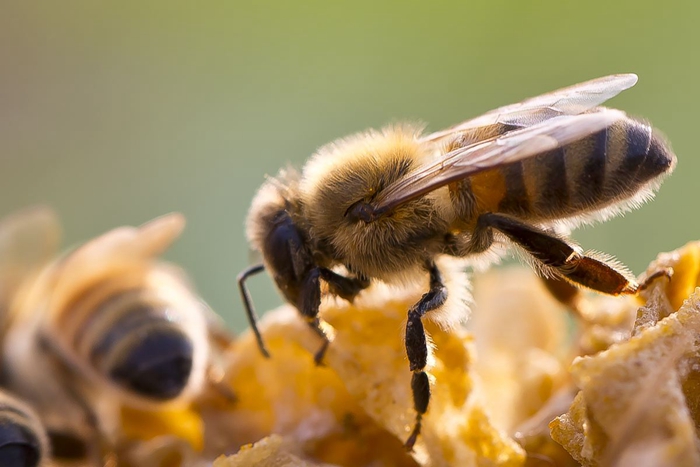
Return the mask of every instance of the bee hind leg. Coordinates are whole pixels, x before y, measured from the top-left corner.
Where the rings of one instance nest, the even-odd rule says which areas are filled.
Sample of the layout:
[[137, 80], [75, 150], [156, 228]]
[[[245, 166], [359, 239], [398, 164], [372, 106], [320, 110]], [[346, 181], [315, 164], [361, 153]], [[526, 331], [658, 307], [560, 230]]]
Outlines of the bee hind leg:
[[405, 340], [406, 350], [412, 374], [411, 386], [416, 413], [416, 420], [413, 430], [405, 444], [406, 449], [411, 451], [421, 430], [422, 418], [427, 411], [430, 398], [430, 386], [428, 376], [425, 370], [427, 364], [428, 352], [427, 339], [421, 318], [427, 313], [443, 305], [447, 298], [447, 289], [443, 283], [441, 275], [435, 264], [431, 263], [428, 267], [430, 275], [430, 290], [409, 310], [406, 328]]
[[500, 231], [544, 266], [570, 282], [610, 295], [633, 294], [638, 292], [639, 286], [634, 279], [629, 277], [604, 260], [583, 254], [575, 249], [573, 245], [565, 240], [554, 235], [510, 217], [497, 214], [490, 213], [479, 216], [478, 224], [486, 225]]

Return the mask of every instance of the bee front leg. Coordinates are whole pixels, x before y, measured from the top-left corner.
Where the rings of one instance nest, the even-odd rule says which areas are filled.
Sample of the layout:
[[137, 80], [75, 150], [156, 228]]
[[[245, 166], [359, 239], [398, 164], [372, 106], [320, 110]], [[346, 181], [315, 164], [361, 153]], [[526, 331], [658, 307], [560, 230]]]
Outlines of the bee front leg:
[[203, 308], [207, 318], [207, 330], [210, 353], [205, 375], [207, 386], [223, 400], [230, 404], [237, 402], [237, 396], [230, 386], [227, 377], [227, 366], [225, 362], [225, 354], [235, 339], [226, 327], [224, 322], [214, 311], [207, 307]]
[[412, 449], [421, 430], [422, 417], [427, 411], [430, 398], [430, 383], [425, 369], [428, 357], [428, 348], [426, 335], [421, 318], [427, 313], [443, 305], [447, 298], [447, 289], [443, 283], [440, 272], [434, 263], [430, 263], [428, 267], [430, 275], [430, 290], [409, 310], [406, 328], [405, 341], [406, 349], [411, 371], [413, 372], [411, 384], [415, 409], [417, 413], [415, 425], [412, 432], [404, 445], [408, 450]]
[[369, 286], [370, 281], [362, 277], [350, 278], [340, 275], [328, 269], [318, 267], [312, 269], [303, 280], [300, 295], [298, 308], [316, 334], [323, 339], [322, 347], [314, 354], [314, 360], [317, 365], [321, 364], [330, 343], [330, 339], [322, 328], [318, 315], [321, 301], [321, 289], [320, 278], [328, 283], [331, 293], [351, 302], [360, 291]]
[[310, 270], [304, 278], [301, 288], [299, 299], [298, 308], [310, 327], [323, 341], [322, 345], [314, 355], [314, 363], [320, 366], [330, 343], [330, 339], [321, 326], [320, 318], [318, 317], [321, 299], [321, 286], [320, 282], [321, 274], [321, 268], [316, 267]]

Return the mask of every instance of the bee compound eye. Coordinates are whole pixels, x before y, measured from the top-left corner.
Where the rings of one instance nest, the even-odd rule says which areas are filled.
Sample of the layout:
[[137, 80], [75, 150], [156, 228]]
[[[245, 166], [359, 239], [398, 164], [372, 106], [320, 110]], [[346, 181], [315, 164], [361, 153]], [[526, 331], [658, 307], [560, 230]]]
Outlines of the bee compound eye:
[[11, 467], [38, 467], [41, 456], [41, 446], [38, 438], [34, 433], [24, 426], [12, 423], [0, 423], [0, 465]]
[[152, 332], [128, 350], [123, 357], [113, 368], [110, 375], [118, 384], [145, 397], [163, 401], [177, 397], [187, 385], [191, 373], [193, 358], [193, 345], [189, 338], [182, 333], [168, 329]]

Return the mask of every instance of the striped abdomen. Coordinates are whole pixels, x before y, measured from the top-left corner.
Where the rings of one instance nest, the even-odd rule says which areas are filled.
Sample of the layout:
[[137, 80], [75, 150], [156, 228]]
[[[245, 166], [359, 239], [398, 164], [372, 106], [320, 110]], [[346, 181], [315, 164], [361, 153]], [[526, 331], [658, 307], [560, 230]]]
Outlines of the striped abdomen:
[[25, 404], [4, 392], [0, 390], [0, 466], [37, 467], [47, 455], [47, 436], [45, 430], [36, 414]]
[[522, 161], [497, 168], [471, 178], [471, 184], [479, 212], [494, 211], [534, 220], [555, 220], [597, 211], [632, 198], [647, 187], [655, 188], [654, 182], [662, 175], [671, 171], [675, 164], [675, 156], [661, 137], [646, 123], [631, 119], [624, 119], [606, 129], [567, 146]]
[[188, 384], [193, 364], [194, 343], [183, 327], [183, 323], [177, 320], [176, 311], [171, 304], [165, 303], [146, 289], [135, 288], [115, 291], [91, 308], [75, 331], [72, 344], [81, 359], [90, 365], [95, 371], [125, 390], [142, 397], [156, 401], [163, 401], [176, 398]]

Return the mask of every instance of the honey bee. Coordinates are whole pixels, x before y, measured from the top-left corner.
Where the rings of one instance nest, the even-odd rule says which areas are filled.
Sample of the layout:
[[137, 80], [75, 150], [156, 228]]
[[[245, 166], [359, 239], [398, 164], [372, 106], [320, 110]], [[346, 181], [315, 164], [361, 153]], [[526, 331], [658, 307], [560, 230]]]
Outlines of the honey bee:
[[301, 174], [287, 169], [264, 183], [254, 198], [247, 220], [247, 236], [253, 248], [261, 252], [264, 262], [241, 273], [238, 280], [250, 323], [263, 354], [267, 354], [244, 281], [266, 268], [288, 302], [293, 303], [324, 342], [314, 358], [320, 363], [329, 342], [318, 320], [322, 283], [327, 284], [329, 293], [350, 301], [373, 280], [388, 282], [404, 281], [429, 275], [431, 287], [408, 312], [405, 336], [416, 420], [405, 446], [411, 450], [420, 432], [421, 420], [429, 406], [430, 384], [425, 369], [428, 359], [428, 344], [421, 319], [444, 305], [448, 292], [435, 261], [441, 255], [471, 259], [498, 244], [515, 245], [543, 275], [563, 279], [575, 285], [608, 294], [635, 294], [641, 287], [624, 267], [600, 253], [584, 252], [565, 237], [567, 230], [584, 222], [602, 220], [637, 207], [652, 197], [664, 176], [672, 171], [677, 160], [662, 136], [647, 123], [600, 104], [637, 83], [634, 73], [598, 78], [494, 110], [442, 131], [424, 135], [417, 126], [397, 125], [340, 139], [320, 148], [305, 165]]
[[34, 410], [25, 403], [4, 391], [0, 391], [0, 465], [22, 467], [36, 467], [41, 465], [48, 456], [48, 440], [46, 431]]
[[[207, 378], [209, 351], [207, 307], [194, 293], [181, 270], [156, 258], [181, 234], [185, 220], [181, 214], [171, 214], [156, 219], [137, 228], [123, 227], [115, 229], [83, 245], [41, 268], [39, 272], [20, 286], [7, 306], [7, 327], [3, 337], [3, 368], [5, 385], [32, 403], [48, 427], [58, 433], [86, 433], [99, 433], [91, 442], [100, 452], [100, 457], [109, 452], [109, 434], [119, 431], [109, 420], [118, 420], [116, 404], [145, 409], [153, 409], [190, 400], [200, 392]], [[0, 229], [0, 242], [7, 242], [18, 233], [32, 233], [37, 244], [30, 251], [45, 251], [42, 240], [57, 238], [58, 225], [54, 215], [46, 209], [38, 209], [13, 218]], [[21, 264], [21, 249], [13, 248], [9, 263]]]

